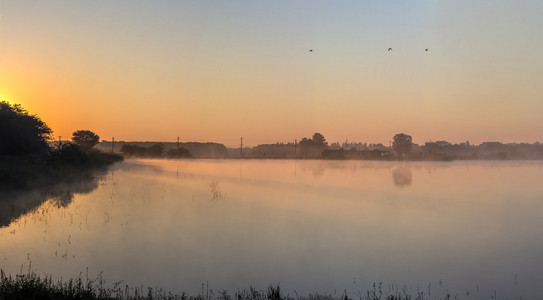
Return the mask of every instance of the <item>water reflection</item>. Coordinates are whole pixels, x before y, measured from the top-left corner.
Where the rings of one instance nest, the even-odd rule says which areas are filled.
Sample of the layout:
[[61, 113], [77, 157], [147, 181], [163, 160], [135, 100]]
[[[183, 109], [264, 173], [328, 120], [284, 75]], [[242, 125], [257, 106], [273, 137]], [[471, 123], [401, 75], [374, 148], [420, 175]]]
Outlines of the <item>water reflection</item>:
[[211, 191], [211, 200], [215, 200], [215, 201], [219, 200], [223, 198], [223, 195], [220, 188], [219, 183], [218, 181], [212, 179], [209, 183], [210, 193]]
[[49, 200], [55, 207], [67, 207], [72, 201], [75, 194], [88, 194], [98, 187], [99, 180], [105, 173], [105, 171], [99, 171], [88, 176], [80, 177], [73, 177], [71, 180], [58, 183], [53, 186], [43, 188], [8, 191], [0, 191], [0, 228], [9, 226], [15, 220], [34, 210]]
[[[314, 178], [321, 177], [328, 171], [334, 172], [338, 171], [348, 173], [348, 172], [353, 173], [366, 169], [381, 168], [391, 168], [387, 165], [378, 164], [371, 161], [345, 161], [323, 160], [300, 160], [299, 162], [301, 171], [306, 172], [311, 172]], [[296, 161], [292, 162], [297, 166], [296, 165]]]
[[90, 188], [91, 194], [78, 194], [79, 187], [55, 195], [66, 207], [45, 211], [44, 206], [0, 229], [0, 263], [5, 272], [16, 273], [29, 256], [35, 270], [67, 278], [76, 276], [88, 268], [91, 273], [103, 271], [109, 283], [119, 281], [129, 285], [159, 287], [178, 292], [199, 293], [201, 282], [208, 282], [213, 289], [233, 291], [250, 286], [261, 288], [280, 282], [286, 293], [332, 293], [335, 289], [347, 291], [352, 299], [357, 290], [365, 291], [374, 282], [407, 286], [414, 296], [419, 288], [432, 291], [431, 297], [444, 298], [449, 290], [458, 293], [469, 290], [473, 299], [489, 299], [494, 290], [504, 299], [537, 298], [543, 278], [543, 235], [537, 230], [543, 226], [543, 191], [541, 162], [527, 162], [521, 166], [505, 162], [395, 162], [279, 160], [129, 160], [117, 166], [114, 174]]
[[151, 159], [132, 159], [128, 158], [130, 159], [125, 159], [126, 163], [122, 164], [116, 164], [112, 167], [110, 169], [112, 173], [116, 171], [126, 172], [131, 173], [142, 173], [161, 174], [165, 170], [158, 165], [155, 164], [161, 160]]
[[413, 172], [412, 169], [408, 167], [403, 166], [401, 167], [396, 167], [392, 172], [392, 176], [395, 186], [399, 187], [403, 187], [411, 185], [412, 183]]

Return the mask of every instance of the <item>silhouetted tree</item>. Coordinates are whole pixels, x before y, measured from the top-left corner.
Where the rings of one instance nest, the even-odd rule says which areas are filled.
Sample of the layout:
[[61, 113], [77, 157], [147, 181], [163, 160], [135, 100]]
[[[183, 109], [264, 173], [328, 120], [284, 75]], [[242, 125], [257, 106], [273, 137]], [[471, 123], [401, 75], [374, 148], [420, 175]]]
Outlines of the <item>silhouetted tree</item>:
[[312, 140], [305, 137], [300, 140], [299, 145], [299, 149], [298, 153], [300, 157], [311, 158], [321, 157], [323, 150], [327, 148], [327, 144], [326, 140], [322, 134], [317, 132], [313, 134]]
[[192, 156], [188, 150], [184, 148], [180, 148], [178, 149], [171, 149], [167, 151], [166, 155], [170, 158], [177, 158], [188, 157], [192, 157]]
[[317, 132], [313, 135], [312, 139], [316, 145], [327, 145], [326, 140], [323, 135]]
[[412, 141], [412, 137], [409, 135], [402, 133], [398, 134], [396, 134], [393, 139], [393, 142], [392, 146], [395, 152], [397, 152], [400, 157], [401, 158], [402, 158], [407, 154], [411, 152], [413, 144]]
[[310, 146], [314, 145], [314, 141], [311, 139], [309, 139], [305, 137], [301, 139], [299, 143], [300, 146]]
[[49, 158], [52, 163], [59, 164], [72, 165], [72, 166], [84, 164], [89, 162], [89, 156], [87, 153], [83, 152], [81, 148], [77, 145], [71, 142], [67, 142], [62, 144], [59, 148], [54, 150], [49, 154]]
[[299, 145], [304, 146], [326, 146], [327, 144], [326, 140], [323, 135], [317, 132], [315, 134], [314, 132], [312, 139], [309, 139], [305, 137], [300, 140]]
[[121, 146], [120, 151], [126, 155], [131, 156], [142, 157], [146, 155], [146, 152], [147, 148], [141, 146], [128, 144], [125, 144]]
[[163, 143], [156, 143], [156, 144], [148, 148], [147, 151], [148, 156], [155, 157], [159, 157], [163, 156], [165, 152], [165, 148]]
[[82, 149], [82, 150], [87, 151], [89, 150], [96, 145], [99, 141], [99, 136], [97, 135], [93, 132], [88, 130], [80, 130], [73, 132], [72, 139], [72, 141]]
[[[126, 144], [121, 147], [120, 151], [125, 154], [129, 156], [140, 157], [160, 157], [164, 156], [165, 151], [165, 147], [163, 143], [157, 143], [152, 146], [148, 148], [136, 145]], [[188, 150], [184, 149], [188, 154]]]
[[18, 104], [11, 104], [5, 101], [0, 101], [0, 155], [8, 155], [19, 156], [33, 154], [46, 154], [49, 149], [48, 141], [51, 137], [52, 131], [48, 126], [35, 115], [31, 115]]

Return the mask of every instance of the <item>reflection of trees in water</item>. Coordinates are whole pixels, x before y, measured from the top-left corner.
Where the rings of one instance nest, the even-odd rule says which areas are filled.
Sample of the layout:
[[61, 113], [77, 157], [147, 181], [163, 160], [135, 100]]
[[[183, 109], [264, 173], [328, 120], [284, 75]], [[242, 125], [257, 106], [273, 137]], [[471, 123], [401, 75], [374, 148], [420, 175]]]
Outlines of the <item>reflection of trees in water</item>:
[[122, 164], [118, 164], [113, 168], [109, 168], [113, 171], [113, 170], [117, 171], [118, 170], [127, 173], [151, 172], [155, 174], [162, 174], [165, 170], [159, 166], [148, 163], [144, 160], [134, 159], [128, 159]]
[[412, 170], [411, 168], [403, 167], [396, 167], [392, 172], [393, 181], [395, 185], [395, 186], [402, 187], [407, 186], [412, 184]]
[[327, 169], [335, 170], [349, 170], [355, 172], [357, 167], [356, 164], [348, 164], [344, 162], [327, 161], [311, 160], [301, 160], [299, 163], [300, 169], [304, 172], [311, 172], [314, 177], [319, 177], [323, 175]]
[[0, 228], [9, 226], [15, 220], [35, 210], [47, 201], [51, 201], [54, 206], [61, 207], [67, 207], [72, 201], [75, 194], [86, 194], [91, 192], [97, 188], [101, 174], [96, 173], [91, 176], [73, 178], [69, 181], [65, 181], [50, 187], [44, 188], [9, 191], [0, 191]]
[[318, 177], [324, 174], [327, 170], [340, 171], [344, 171], [354, 173], [363, 170], [390, 169], [390, 165], [386, 162], [373, 161], [363, 160], [341, 160], [337, 161], [333, 160], [298, 160], [297, 165], [301, 171], [306, 172], [311, 172], [314, 177]]
[[312, 172], [314, 177], [319, 177], [323, 175], [325, 171], [325, 167], [321, 164], [317, 164], [310, 168]]

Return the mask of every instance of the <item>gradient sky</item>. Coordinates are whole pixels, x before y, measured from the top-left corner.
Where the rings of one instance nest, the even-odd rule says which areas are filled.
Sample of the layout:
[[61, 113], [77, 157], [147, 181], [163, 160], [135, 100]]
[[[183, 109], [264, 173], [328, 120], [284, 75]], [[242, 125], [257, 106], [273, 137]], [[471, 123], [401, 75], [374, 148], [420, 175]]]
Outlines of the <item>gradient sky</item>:
[[0, 99], [22, 104], [27, 110], [40, 116], [53, 130], [56, 136], [68, 137], [77, 129], [92, 129], [104, 139], [170, 141], [215, 141], [234, 147], [242, 135], [247, 145], [291, 141], [320, 132], [330, 141], [388, 142], [395, 133], [409, 133], [417, 143], [433, 140], [479, 143], [483, 141], [524, 142], [543, 141], [543, 1], [478, 0], [422, 1], [414, 0], [286, 1], [133, 1], [54, 1], [0, 0]]

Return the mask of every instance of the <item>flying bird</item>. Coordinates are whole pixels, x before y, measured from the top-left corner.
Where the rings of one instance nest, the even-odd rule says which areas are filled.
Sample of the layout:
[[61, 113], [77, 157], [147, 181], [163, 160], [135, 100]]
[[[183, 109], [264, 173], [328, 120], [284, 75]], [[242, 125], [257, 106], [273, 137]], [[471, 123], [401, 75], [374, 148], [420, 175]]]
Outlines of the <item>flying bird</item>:
[[388, 51], [391, 51], [392, 49], [393, 48], [388, 48]]
[[309, 52], [313, 52], [313, 49], [310, 49]]
[[426, 48], [425, 50], [427, 53], [428, 49], [428, 48]]

